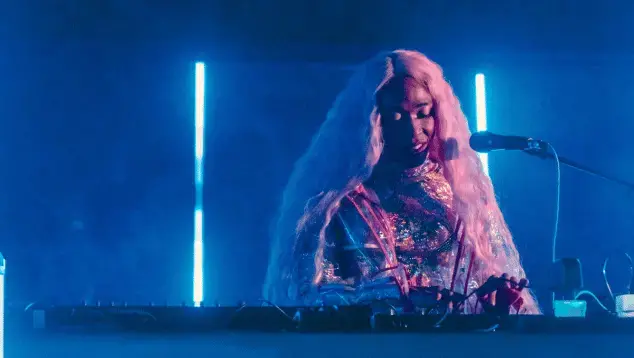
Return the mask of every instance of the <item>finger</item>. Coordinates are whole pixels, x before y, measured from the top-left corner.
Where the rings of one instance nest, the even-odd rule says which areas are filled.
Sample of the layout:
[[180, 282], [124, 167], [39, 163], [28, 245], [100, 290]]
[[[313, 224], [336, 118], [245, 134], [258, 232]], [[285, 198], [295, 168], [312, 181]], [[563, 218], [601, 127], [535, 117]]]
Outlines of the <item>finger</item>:
[[436, 301], [440, 302], [442, 299], [442, 288], [439, 286], [433, 286], [432, 288], [432, 292], [435, 292], [436, 297]]
[[507, 273], [504, 273], [501, 277], [502, 281], [502, 285], [501, 286], [505, 288], [510, 288], [511, 286], [511, 284], [509, 276]]
[[522, 290], [526, 287], [528, 286], [529, 282], [526, 278], [522, 278], [519, 282], [518, 286], [518, 290]]
[[514, 276], [512, 276], [509, 281], [510, 281], [510, 287], [515, 289], [516, 287], [517, 289], [518, 283], [518, 279]]

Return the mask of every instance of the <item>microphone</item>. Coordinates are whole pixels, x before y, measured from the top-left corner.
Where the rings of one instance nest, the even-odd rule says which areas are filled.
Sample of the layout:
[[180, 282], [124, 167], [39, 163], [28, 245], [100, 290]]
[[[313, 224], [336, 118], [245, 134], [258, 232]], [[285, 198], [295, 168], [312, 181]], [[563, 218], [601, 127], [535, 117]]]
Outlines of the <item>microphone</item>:
[[498, 150], [517, 150], [541, 153], [545, 153], [548, 152], [549, 143], [542, 141], [533, 139], [528, 137], [514, 136], [508, 136], [495, 134], [485, 131], [477, 132], [472, 134], [469, 141], [470, 147], [475, 151], [481, 153], [486, 153]]

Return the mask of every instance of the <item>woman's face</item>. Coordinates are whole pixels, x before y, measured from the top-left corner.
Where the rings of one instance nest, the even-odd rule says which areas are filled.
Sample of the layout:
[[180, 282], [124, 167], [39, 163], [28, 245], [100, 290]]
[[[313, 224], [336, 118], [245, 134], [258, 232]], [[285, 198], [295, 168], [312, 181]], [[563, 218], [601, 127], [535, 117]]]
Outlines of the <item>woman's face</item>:
[[435, 124], [433, 101], [429, 92], [420, 84], [411, 77], [406, 77], [402, 79], [394, 79], [381, 91], [377, 101], [378, 112], [379, 110], [384, 143], [384, 154], [391, 160], [406, 163], [416, 163], [425, 158], [428, 147], [434, 134]]

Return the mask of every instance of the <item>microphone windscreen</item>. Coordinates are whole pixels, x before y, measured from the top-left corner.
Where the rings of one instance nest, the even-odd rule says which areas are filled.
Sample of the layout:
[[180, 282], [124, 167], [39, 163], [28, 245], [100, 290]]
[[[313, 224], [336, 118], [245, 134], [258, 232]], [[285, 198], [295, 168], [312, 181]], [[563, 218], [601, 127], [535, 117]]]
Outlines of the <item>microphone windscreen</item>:
[[470, 146], [474, 151], [482, 153], [488, 153], [491, 149], [492, 142], [491, 141], [491, 133], [487, 132], [477, 132], [472, 134], [469, 140]]

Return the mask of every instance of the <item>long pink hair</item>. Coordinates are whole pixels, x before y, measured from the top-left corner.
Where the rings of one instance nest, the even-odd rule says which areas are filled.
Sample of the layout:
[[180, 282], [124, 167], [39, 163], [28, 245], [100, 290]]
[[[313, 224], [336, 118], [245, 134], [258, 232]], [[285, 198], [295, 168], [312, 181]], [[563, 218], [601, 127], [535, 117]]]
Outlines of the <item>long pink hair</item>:
[[[513, 274], [524, 275], [516, 248], [498, 205], [490, 178], [485, 174], [479, 157], [469, 146], [470, 130], [457, 98], [438, 65], [417, 51], [398, 50], [388, 53], [382, 53], [364, 64], [354, 73], [347, 86], [339, 95], [307, 151], [297, 162], [284, 193], [278, 220], [274, 230], [264, 292], [266, 298], [284, 304], [296, 289], [301, 258], [307, 255], [314, 258], [313, 284], [319, 282], [322, 274], [320, 270], [325, 240], [325, 232], [343, 197], [369, 178], [382, 153], [383, 142], [379, 115], [375, 103], [376, 94], [395, 76], [410, 76], [426, 87], [434, 101], [436, 127], [429, 154], [430, 158], [442, 165], [444, 174], [454, 193], [452, 208], [463, 221], [468, 244], [474, 251], [478, 262], [477, 279], [482, 282], [491, 275], [497, 275], [514, 270]], [[524, 294], [526, 312], [538, 314], [539, 310], [531, 295]]]

